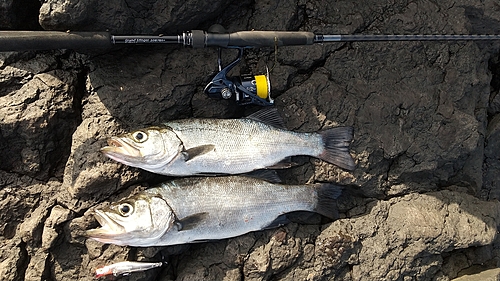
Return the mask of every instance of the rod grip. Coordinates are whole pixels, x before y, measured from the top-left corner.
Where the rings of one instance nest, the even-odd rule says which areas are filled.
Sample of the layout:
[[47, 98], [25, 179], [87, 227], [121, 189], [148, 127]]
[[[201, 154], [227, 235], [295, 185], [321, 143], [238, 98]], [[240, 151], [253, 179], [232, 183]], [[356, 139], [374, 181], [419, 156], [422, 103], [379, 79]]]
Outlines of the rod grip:
[[310, 32], [282, 31], [242, 31], [226, 34], [206, 33], [206, 47], [212, 46], [228, 48], [234, 47], [249, 48], [271, 47], [278, 46], [306, 45], [310, 45], [314, 43], [314, 33]]
[[49, 31], [0, 31], [0, 52], [13, 51], [40, 50], [63, 49], [85, 50], [98, 49], [108, 49], [113, 46], [110, 34], [106, 32], [71, 32]]

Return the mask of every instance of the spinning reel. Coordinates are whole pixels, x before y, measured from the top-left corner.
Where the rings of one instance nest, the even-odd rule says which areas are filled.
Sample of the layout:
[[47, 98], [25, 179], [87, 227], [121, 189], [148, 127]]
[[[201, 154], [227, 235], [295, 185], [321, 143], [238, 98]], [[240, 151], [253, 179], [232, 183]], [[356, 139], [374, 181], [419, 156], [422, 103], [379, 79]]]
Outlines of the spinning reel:
[[[269, 71], [264, 75], [243, 75], [239, 77], [227, 77], [230, 70], [241, 61], [244, 49], [251, 48], [271, 47], [286, 46], [308, 45], [331, 42], [398, 41], [483, 41], [500, 40], [500, 35], [476, 34], [456, 35], [452, 34], [408, 35], [387, 35], [379, 34], [375, 35], [355, 34], [351, 35], [333, 34], [316, 34], [305, 31], [241, 31], [229, 33], [220, 25], [213, 25], [208, 31], [198, 30], [193, 30], [176, 35], [160, 35], [156, 36], [144, 35], [111, 35], [106, 32], [68, 32], [46, 31], [0, 31], [0, 52], [9, 51], [62, 49], [108, 49], [117, 44], [179, 44], [196, 48], [219, 47], [218, 62], [219, 72], [204, 89], [205, 93], [212, 98], [221, 99], [233, 99], [239, 105], [252, 104], [266, 106], [273, 105], [274, 102], [270, 95]], [[238, 49], [238, 57], [222, 69], [221, 48]]]
[[243, 54], [243, 48], [238, 47], [238, 54], [236, 59], [223, 68], [222, 69], [221, 49], [218, 50], [218, 65], [219, 71], [211, 81], [207, 85], [203, 91], [211, 98], [219, 99], [234, 100], [238, 105], [255, 104], [265, 106], [273, 105], [274, 101], [271, 97], [270, 93], [271, 87], [269, 77], [269, 71], [266, 66], [266, 75], [258, 75], [246, 74], [239, 77], [228, 77], [227, 75], [230, 71], [235, 66], [241, 61]]

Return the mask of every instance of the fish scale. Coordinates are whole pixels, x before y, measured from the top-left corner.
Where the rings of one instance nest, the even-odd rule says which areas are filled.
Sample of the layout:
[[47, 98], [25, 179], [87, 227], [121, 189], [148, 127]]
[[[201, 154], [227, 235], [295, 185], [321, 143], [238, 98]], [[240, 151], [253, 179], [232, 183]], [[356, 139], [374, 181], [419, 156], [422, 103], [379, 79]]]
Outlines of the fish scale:
[[194, 119], [187, 121], [165, 123], [182, 139], [184, 147], [188, 149], [209, 143], [215, 145], [214, 151], [198, 157], [187, 162], [179, 161], [173, 163], [167, 167], [174, 174], [178, 174], [184, 171], [191, 171], [195, 173], [203, 173], [203, 167], [211, 167], [213, 173], [230, 174], [245, 173], [251, 166], [253, 170], [272, 166], [283, 159], [292, 155], [318, 155], [324, 148], [319, 134], [299, 133], [278, 129], [269, 125], [247, 119], [231, 120], [213, 120]]
[[207, 222], [198, 228], [182, 231], [168, 233], [162, 238], [160, 243], [173, 244], [189, 243], [188, 239], [201, 240], [211, 240], [237, 236], [243, 233], [259, 230], [264, 228], [280, 215], [296, 210], [314, 210], [314, 189], [307, 187], [296, 187], [288, 188], [282, 185], [277, 185], [254, 179], [237, 177], [227, 178], [219, 178], [189, 179], [178, 180], [175, 187], [168, 183], [159, 188], [148, 190], [151, 194], [160, 194], [171, 208], [179, 220], [197, 213], [208, 212]]
[[[101, 211], [96, 211], [96, 216], [103, 227], [87, 232], [90, 237], [102, 242], [134, 246], [162, 246], [215, 240], [238, 236], [249, 232], [264, 229], [275, 225], [276, 220], [284, 214], [295, 211], [312, 211], [336, 219], [336, 199], [340, 194], [341, 188], [332, 184], [292, 185], [275, 184], [259, 179], [242, 176], [225, 176], [221, 177], [189, 178], [177, 179], [146, 190], [139, 194], [122, 200]], [[120, 215], [119, 210], [123, 203], [127, 205], [127, 209], [131, 214]]]
[[285, 130], [275, 108], [260, 114], [261, 111], [246, 118], [238, 119], [187, 119], [168, 122], [160, 126], [143, 129], [107, 140], [109, 145], [101, 149], [104, 154], [117, 161], [155, 173], [166, 175], [178, 176], [226, 174], [241, 174], [264, 168], [288, 167], [290, 163], [284, 164], [280, 162], [296, 155], [306, 155], [319, 158], [349, 170], [354, 169], [354, 161], [349, 153], [349, 146], [353, 136], [353, 127], [338, 127], [310, 133], [302, 133]]

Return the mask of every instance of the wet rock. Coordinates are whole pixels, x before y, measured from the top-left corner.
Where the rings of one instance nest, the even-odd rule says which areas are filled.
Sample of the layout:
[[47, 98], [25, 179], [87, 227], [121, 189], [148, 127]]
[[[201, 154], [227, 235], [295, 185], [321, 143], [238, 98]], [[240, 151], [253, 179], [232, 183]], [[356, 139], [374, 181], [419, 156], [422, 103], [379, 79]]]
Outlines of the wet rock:
[[[301, 1], [285, 0], [280, 0], [271, 2], [262, 1], [256, 2], [254, 8], [253, 15], [250, 19], [249, 24], [249, 29], [264, 30], [269, 26], [273, 26], [278, 30], [297, 30], [303, 19], [303, 12], [302, 5], [298, 4]], [[275, 14], [269, 18], [269, 14], [277, 10], [281, 13]]]

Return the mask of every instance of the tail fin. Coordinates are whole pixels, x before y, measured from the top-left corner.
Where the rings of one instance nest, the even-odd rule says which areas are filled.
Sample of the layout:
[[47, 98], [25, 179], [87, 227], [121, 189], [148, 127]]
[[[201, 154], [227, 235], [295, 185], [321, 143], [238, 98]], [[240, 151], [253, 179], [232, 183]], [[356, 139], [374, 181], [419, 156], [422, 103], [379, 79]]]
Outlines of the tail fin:
[[337, 219], [338, 217], [337, 198], [341, 195], [342, 191], [342, 187], [333, 184], [327, 183], [323, 183], [319, 184], [315, 184], [315, 188], [317, 195], [317, 202], [314, 211], [322, 215], [332, 219]]
[[355, 164], [353, 159], [349, 152], [349, 145], [353, 138], [353, 127], [337, 127], [321, 131], [319, 133], [322, 137], [324, 145], [325, 145], [324, 150], [318, 157], [323, 160], [336, 165], [344, 169], [349, 170], [354, 170]]

